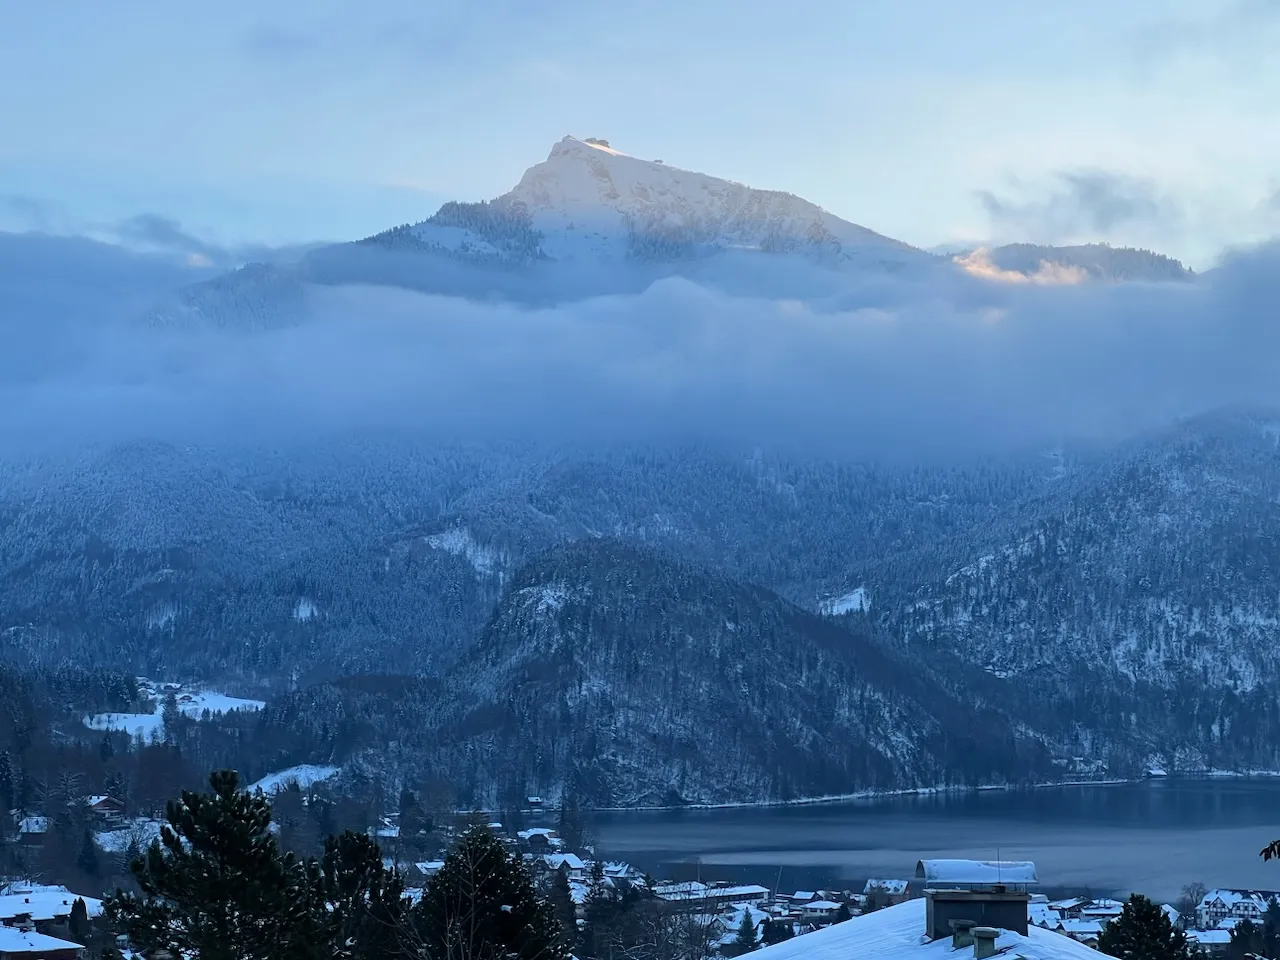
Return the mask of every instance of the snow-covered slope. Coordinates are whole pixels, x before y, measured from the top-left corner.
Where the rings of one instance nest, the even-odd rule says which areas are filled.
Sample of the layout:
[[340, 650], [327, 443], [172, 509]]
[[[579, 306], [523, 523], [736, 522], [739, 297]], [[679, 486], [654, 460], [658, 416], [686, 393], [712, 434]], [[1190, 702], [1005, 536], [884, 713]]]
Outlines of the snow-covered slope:
[[262, 330], [301, 323], [324, 302], [315, 288], [351, 285], [393, 286], [449, 296], [544, 304], [641, 290], [662, 277], [679, 275], [733, 291], [744, 285], [751, 293], [795, 297], [823, 278], [829, 280], [851, 272], [957, 270], [950, 262], [848, 222], [801, 198], [626, 155], [597, 140], [566, 137], [553, 146], [546, 160], [529, 168], [512, 190], [487, 203], [447, 202], [428, 220], [400, 225], [353, 243], [331, 245], [311, 251], [296, 264], [254, 264], [173, 295], [147, 315], [147, 322], [164, 327], [209, 326]]
[[599, 140], [565, 137], [553, 147], [546, 161], [529, 168], [513, 190], [493, 201], [495, 207], [526, 213], [543, 238], [543, 249], [553, 259], [610, 258], [646, 259], [727, 249], [740, 249], [776, 253], [804, 253], [835, 261], [852, 260], [869, 264], [894, 264], [927, 258], [921, 251], [843, 220], [792, 194], [749, 187], [739, 183], [625, 155]]

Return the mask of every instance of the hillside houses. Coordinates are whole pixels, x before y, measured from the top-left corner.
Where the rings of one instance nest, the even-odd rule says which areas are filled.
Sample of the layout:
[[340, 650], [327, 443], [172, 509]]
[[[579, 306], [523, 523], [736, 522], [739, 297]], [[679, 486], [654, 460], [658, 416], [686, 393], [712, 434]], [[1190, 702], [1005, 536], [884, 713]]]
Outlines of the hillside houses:
[[1280, 901], [1280, 892], [1267, 890], [1231, 889], [1215, 889], [1208, 892], [1202, 899], [1197, 909], [1197, 926], [1204, 931], [1219, 927], [1225, 920], [1232, 919], [1259, 922], [1266, 913], [1271, 901]]

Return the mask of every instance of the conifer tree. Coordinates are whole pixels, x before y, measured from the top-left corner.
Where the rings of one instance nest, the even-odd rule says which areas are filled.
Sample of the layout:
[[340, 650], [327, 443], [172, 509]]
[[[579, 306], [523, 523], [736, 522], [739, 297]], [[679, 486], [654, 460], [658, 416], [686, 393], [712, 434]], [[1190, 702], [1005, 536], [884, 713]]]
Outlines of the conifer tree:
[[86, 902], [78, 896], [72, 905], [68, 922], [69, 933], [71, 940], [84, 946], [89, 945], [91, 931]]
[[172, 954], [208, 960], [307, 960], [330, 955], [319, 929], [320, 909], [307, 870], [290, 855], [281, 853], [270, 831], [270, 806], [264, 796], [239, 792], [236, 772], [223, 770], [210, 776], [211, 794], [184, 791], [180, 800], [169, 802], [161, 835], [131, 868], [144, 896], [140, 897], [119, 891], [107, 901], [108, 915], [141, 952], [165, 950]]
[[551, 905], [537, 897], [531, 878], [521, 862], [510, 855], [492, 833], [481, 826], [469, 829], [445, 858], [443, 867], [428, 883], [423, 896], [413, 912], [413, 923], [426, 954], [434, 960], [494, 960], [508, 956], [522, 960], [566, 960], [569, 954]]
[[573, 899], [567, 871], [562, 868], [553, 874], [549, 894], [549, 898], [556, 920], [560, 927], [565, 945], [571, 950], [576, 948], [577, 932], [576, 908]]
[[759, 946], [760, 942], [753, 916], [749, 908], [743, 910], [743, 915], [736, 934], [733, 945], [735, 954], [740, 955], [754, 951]]
[[1175, 928], [1160, 906], [1140, 894], [1134, 894], [1124, 906], [1121, 916], [1112, 921], [1104, 928], [1098, 947], [1101, 953], [1119, 960], [1188, 960], [1198, 955], [1182, 931]]
[[78, 867], [88, 876], [96, 878], [100, 872], [100, 863], [98, 850], [92, 833], [87, 826], [83, 831], [82, 843], [76, 862]]
[[763, 945], [772, 945], [790, 939], [795, 935], [791, 923], [780, 920], [766, 918], [761, 931], [761, 937]]

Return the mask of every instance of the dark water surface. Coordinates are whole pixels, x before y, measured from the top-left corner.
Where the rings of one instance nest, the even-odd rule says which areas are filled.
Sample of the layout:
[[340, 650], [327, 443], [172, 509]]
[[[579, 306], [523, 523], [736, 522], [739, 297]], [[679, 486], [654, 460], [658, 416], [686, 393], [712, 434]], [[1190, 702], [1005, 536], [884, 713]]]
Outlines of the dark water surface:
[[600, 814], [594, 826], [601, 851], [607, 856], [626, 859], [658, 876], [730, 879], [789, 889], [818, 886], [860, 887], [867, 877], [909, 877], [920, 858], [1034, 859], [1045, 889], [1088, 889], [1098, 894], [1137, 891], [1172, 900], [1186, 882], [1199, 881], [1209, 885], [1280, 888], [1280, 863], [1263, 864], [1257, 853], [1270, 840], [1280, 838], [1280, 780], [1176, 780], [1172, 779], [1133, 784], [1060, 787], [1021, 792], [991, 791], [977, 793], [905, 797], [816, 806]]

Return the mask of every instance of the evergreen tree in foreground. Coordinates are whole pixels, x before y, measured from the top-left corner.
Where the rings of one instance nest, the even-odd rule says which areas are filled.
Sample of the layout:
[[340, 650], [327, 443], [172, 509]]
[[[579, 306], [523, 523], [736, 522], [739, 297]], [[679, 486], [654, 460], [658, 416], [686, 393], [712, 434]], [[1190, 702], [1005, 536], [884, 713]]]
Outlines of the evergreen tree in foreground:
[[577, 925], [576, 906], [573, 901], [572, 894], [567, 871], [562, 868], [554, 873], [550, 887], [549, 898], [555, 918], [560, 927], [563, 941], [568, 949], [572, 950], [576, 945], [578, 930]]
[[569, 953], [550, 904], [537, 898], [531, 878], [521, 862], [509, 854], [493, 834], [483, 827], [472, 827], [445, 858], [444, 866], [428, 885], [419, 904], [413, 910], [413, 926], [427, 956], [437, 960], [495, 960], [507, 957], [523, 960], [567, 960]]
[[1098, 947], [1100, 953], [1122, 960], [1189, 960], [1199, 956], [1199, 951], [1193, 949], [1183, 932], [1175, 928], [1160, 906], [1140, 894], [1134, 894], [1124, 906], [1121, 916], [1111, 922], [1104, 928]]
[[144, 952], [165, 950], [172, 954], [208, 960], [304, 960], [328, 955], [317, 922], [318, 911], [306, 870], [290, 855], [281, 853], [270, 831], [271, 808], [264, 796], [240, 792], [236, 773], [223, 770], [210, 776], [211, 794], [184, 791], [180, 800], [169, 802], [161, 835], [131, 867], [144, 897], [119, 892], [107, 901], [108, 916], [128, 935], [134, 947]]

